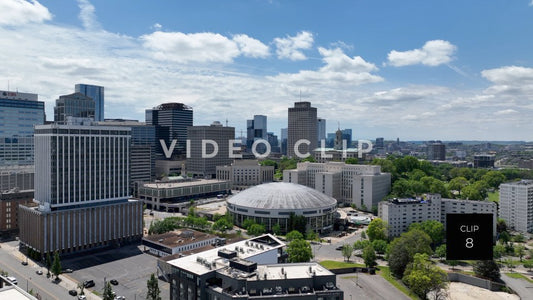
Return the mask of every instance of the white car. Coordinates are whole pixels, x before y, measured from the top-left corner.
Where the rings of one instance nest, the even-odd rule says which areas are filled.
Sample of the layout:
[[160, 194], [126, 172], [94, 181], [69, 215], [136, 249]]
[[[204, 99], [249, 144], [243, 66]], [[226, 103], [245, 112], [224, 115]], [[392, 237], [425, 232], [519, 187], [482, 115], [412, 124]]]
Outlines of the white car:
[[78, 300], [86, 300], [86, 296], [84, 295], [79, 295], [78, 298]]
[[12, 284], [17, 285], [18, 283], [18, 282], [16, 278], [12, 276], [9, 276], [5, 278]]

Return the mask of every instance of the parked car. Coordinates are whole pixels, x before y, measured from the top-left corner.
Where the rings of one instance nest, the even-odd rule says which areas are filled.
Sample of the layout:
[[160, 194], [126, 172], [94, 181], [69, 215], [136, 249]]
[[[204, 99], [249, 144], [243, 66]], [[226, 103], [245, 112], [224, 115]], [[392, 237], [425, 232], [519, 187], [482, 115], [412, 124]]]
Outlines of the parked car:
[[68, 268], [63, 270], [62, 269], [62, 273], [71, 273], [74, 271], [72, 269]]
[[92, 280], [85, 280], [83, 284], [85, 288], [87, 288], [94, 287], [95, 285], [94, 281]]
[[26, 261], [22, 261], [21, 264], [25, 266], [29, 265], [28, 264], [28, 262]]
[[16, 285], [18, 284], [18, 282], [16, 278], [12, 276], [9, 276], [5, 278], [9, 281], [9, 283]]
[[43, 271], [41, 270], [37, 270], [36, 273], [38, 275], [42, 275], [43, 273]]
[[336, 247], [335, 250], [342, 250], [343, 246], [343, 245]]
[[117, 296], [113, 299], [116, 300], [124, 300], [127, 299], [123, 296]]
[[69, 290], [69, 292], [68, 293], [72, 296], [77, 296], [77, 291], [75, 290]]
[[110, 283], [113, 285], [118, 285], [118, 281], [116, 279], [112, 279], [111, 281], [110, 279]]
[[79, 295], [78, 298], [78, 300], [86, 300], [86, 296], [84, 295]]

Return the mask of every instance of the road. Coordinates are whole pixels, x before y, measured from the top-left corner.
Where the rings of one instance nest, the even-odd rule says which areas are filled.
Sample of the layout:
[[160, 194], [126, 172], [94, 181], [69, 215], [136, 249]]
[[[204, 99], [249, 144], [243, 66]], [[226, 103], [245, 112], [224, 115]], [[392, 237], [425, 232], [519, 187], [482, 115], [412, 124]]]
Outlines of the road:
[[409, 300], [410, 298], [393, 286], [379, 275], [372, 275], [361, 273], [352, 273], [348, 274], [337, 275], [337, 286], [344, 291], [344, 299], [349, 299], [353, 300], [358, 299], [370, 299], [387, 300], [391, 299], [400, 300]]

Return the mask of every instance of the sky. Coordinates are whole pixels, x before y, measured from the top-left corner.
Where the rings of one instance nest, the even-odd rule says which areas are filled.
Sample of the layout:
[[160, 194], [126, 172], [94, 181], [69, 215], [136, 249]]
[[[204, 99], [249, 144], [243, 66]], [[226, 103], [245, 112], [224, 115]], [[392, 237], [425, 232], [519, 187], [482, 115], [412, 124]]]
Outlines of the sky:
[[246, 120], [258, 115], [268, 115], [268, 130], [280, 136], [280, 128], [287, 128], [287, 111], [296, 101], [310, 101], [318, 110], [318, 116], [327, 120], [327, 132], [348, 128], [353, 129], [353, 139], [373, 139], [377, 137], [406, 140], [533, 140], [533, 0], [455, 1], [398, 1], [238, 0], [189, 1], [167, 0], [150, 1], [134, 0], [0, 0], [0, 88], [39, 94], [39, 100], [45, 101], [47, 119], [52, 120], [55, 101], [59, 96], [72, 93], [77, 82], [105, 86], [105, 117], [144, 120], [144, 110], [168, 102], [181, 102], [194, 108], [194, 125], [207, 125], [217, 120], [234, 127], [237, 135], [246, 134]]

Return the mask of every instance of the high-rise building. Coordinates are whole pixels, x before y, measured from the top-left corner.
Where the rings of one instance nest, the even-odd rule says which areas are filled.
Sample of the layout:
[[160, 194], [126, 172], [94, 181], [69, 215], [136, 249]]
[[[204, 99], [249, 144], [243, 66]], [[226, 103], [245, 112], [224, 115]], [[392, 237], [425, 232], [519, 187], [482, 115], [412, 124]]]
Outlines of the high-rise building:
[[384, 149], [384, 139], [383, 137], [379, 137], [377, 138], [376, 139], [375, 143], [375, 147], [377, 150], [381, 150]]
[[116, 126], [127, 127], [131, 129], [130, 158], [130, 180], [130, 194], [135, 197], [137, 196], [137, 188], [141, 182], [149, 182], [155, 178], [155, 150], [156, 146], [155, 133], [155, 126], [151, 125], [147, 125], [143, 122], [135, 120], [111, 119], [107, 119], [102, 122], [98, 122], [98, 125], [103, 126]]
[[521, 180], [523, 181], [505, 183], [500, 185], [499, 217], [505, 220], [508, 227], [515, 231], [523, 233], [533, 233], [533, 180]]
[[487, 154], [478, 154], [474, 155], [474, 167], [477, 168], [494, 168], [495, 159], [495, 155]]
[[[252, 148], [253, 143], [257, 140], [262, 139], [267, 140], [267, 116], [261, 115], [254, 115], [254, 118], [251, 120], [247, 120], [247, 139], [246, 146], [249, 153]], [[263, 153], [262, 151], [258, 153]], [[263, 146], [265, 145], [260, 145]]]
[[342, 139], [345, 140], [346, 140], [347, 146], [348, 147], [352, 147], [352, 129], [343, 129], [342, 132]]
[[80, 93], [93, 99], [95, 103], [95, 110], [94, 117], [95, 121], [104, 121], [104, 87], [100, 86], [83, 84], [75, 84], [75, 92]]
[[38, 95], [36, 94], [5, 91], [0, 91], [0, 167], [26, 165], [33, 165], [34, 161], [34, 150], [33, 125], [43, 125], [45, 120], [44, 102], [38, 100]]
[[68, 117], [81, 118], [89, 118], [94, 120], [95, 112], [95, 104], [94, 100], [90, 97], [86, 96], [81, 93], [76, 92], [72, 94], [60, 96], [56, 101], [56, 105], [54, 108], [54, 122], [61, 124], [67, 124], [68, 120]]
[[295, 151], [295, 146], [297, 146], [298, 152], [303, 155], [311, 154], [313, 150], [317, 148], [317, 109], [311, 106], [311, 102], [295, 102], [293, 107], [288, 109], [288, 132], [287, 153], [289, 158], [296, 158], [297, 154]]
[[187, 127], [193, 126], [193, 111], [191, 107], [181, 103], [165, 103], [151, 109], [146, 109], [146, 124], [156, 126], [156, 144], [157, 142], [156, 153], [157, 159], [162, 159], [166, 158], [164, 151], [159, 140], [163, 140], [166, 144], [167, 149], [170, 149], [172, 141], [177, 140], [173, 155], [174, 157], [185, 153], [187, 136]]
[[272, 132], [268, 132], [267, 135], [267, 140], [271, 147], [271, 152], [274, 153], [281, 153], [281, 149], [279, 145], [279, 141], [277, 135], [276, 135]]
[[142, 205], [141, 201], [129, 200], [129, 170], [131, 129], [124, 127], [49, 124], [35, 127], [36, 162], [35, 167], [35, 200], [39, 206], [19, 206], [20, 241], [24, 245], [37, 251], [42, 255], [56, 251], [62, 254], [104, 247], [117, 246], [130, 241], [139, 240], [142, 236]]
[[326, 119], [321, 118], [317, 118], [317, 131], [318, 135], [317, 139], [318, 143], [317, 145], [321, 146], [321, 141], [326, 139]]
[[[220, 122], [216, 121], [209, 126], [192, 126], [187, 128], [187, 135], [190, 141], [190, 147], [186, 165], [187, 172], [195, 177], [210, 178], [215, 178], [216, 174], [216, 166], [230, 165], [234, 159], [230, 155], [229, 146], [229, 141], [235, 139], [235, 127], [224, 127]], [[215, 146], [209, 142], [214, 140]]]
[[430, 141], [428, 144], [427, 152], [428, 160], [438, 160], [442, 161], [446, 160], [446, 149], [445, 144], [444, 144], [440, 141]]

